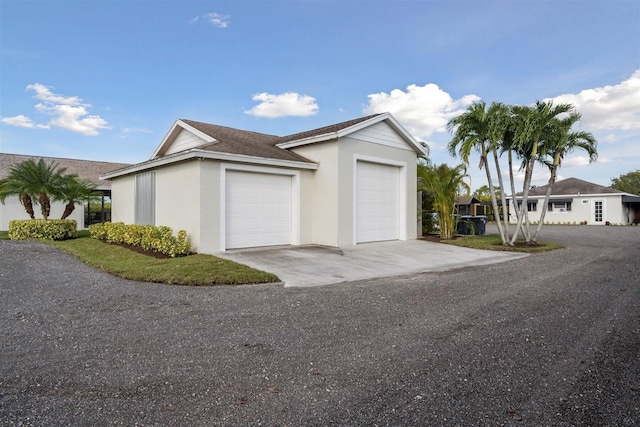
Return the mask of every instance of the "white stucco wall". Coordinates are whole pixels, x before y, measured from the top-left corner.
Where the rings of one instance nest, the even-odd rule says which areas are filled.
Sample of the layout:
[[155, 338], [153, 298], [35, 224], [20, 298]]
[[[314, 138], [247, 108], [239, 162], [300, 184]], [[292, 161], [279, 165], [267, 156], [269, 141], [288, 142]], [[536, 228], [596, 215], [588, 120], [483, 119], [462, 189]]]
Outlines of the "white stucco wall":
[[[394, 132], [390, 134], [385, 132], [388, 126], [382, 123], [376, 134], [380, 143], [372, 142], [372, 132], [369, 128], [339, 140], [298, 147], [291, 150], [318, 163], [319, 167], [313, 174], [311, 189], [313, 212], [313, 243], [331, 246], [349, 246], [355, 243], [354, 190], [356, 158], [360, 157], [373, 158], [383, 164], [397, 165], [402, 164], [405, 169], [406, 189], [404, 235], [408, 239], [417, 239], [417, 197], [416, 168], [417, 158], [416, 153]], [[384, 138], [379, 137], [384, 133]]]
[[338, 236], [339, 232], [339, 225], [338, 218], [339, 208], [338, 199], [339, 177], [341, 173], [338, 166], [338, 145], [336, 141], [321, 143], [298, 147], [292, 150], [305, 157], [318, 163], [319, 167], [314, 171], [309, 171], [305, 173], [306, 178], [301, 186], [301, 191], [304, 195], [304, 207], [303, 224], [307, 224], [305, 244], [311, 243], [329, 246], [339, 246]]
[[[571, 211], [563, 212], [553, 212], [548, 210], [545, 215], [544, 222], [551, 224], [567, 224], [580, 223], [586, 220], [588, 225], [605, 225], [607, 220], [612, 224], [628, 224], [627, 213], [621, 201], [621, 195], [569, 195], [567, 196], [557, 196], [565, 199], [572, 198]], [[536, 198], [538, 201], [536, 212], [528, 212], [529, 221], [534, 222], [539, 221], [544, 201], [544, 197]], [[603, 201], [603, 222], [595, 222], [594, 209], [595, 201]], [[516, 218], [515, 211], [511, 208], [512, 214], [509, 221], [516, 224]], [[553, 198], [549, 201], [553, 202]]]
[[185, 230], [194, 250], [199, 251], [200, 247], [200, 222], [201, 214], [200, 171], [201, 161], [197, 159], [190, 161], [170, 164], [162, 168], [156, 169], [155, 180], [156, 187], [155, 194], [156, 201], [155, 210], [155, 226], [170, 226], [175, 234], [180, 230]]
[[[13, 220], [25, 220], [30, 219], [17, 196], [10, 196], [5, 199], [5, 205], [0, 204], [0, 230], [4, 231], [8, 230], [9, 222]], [[67, 219], [76, 220], [78, 229], [84, 228], [84, 209], [82, 204], [76, 204], [75, 209]], [[51, 202], [51, 209], [49, 219], [60, 219], [65, 209], [65, 203], [59, 202]], [[34, 203], [33, 208], [36, 219], [42, 218], [40, 206]]]
[[129, 175], [116, 178], [111, 181], [111, 189], [112, 193], [111, 198], [112, 203], [111, 208], [111, 216], [112, 222], [122, 222], [126, 224], [133, 224], [135, 217], [135, 175]]

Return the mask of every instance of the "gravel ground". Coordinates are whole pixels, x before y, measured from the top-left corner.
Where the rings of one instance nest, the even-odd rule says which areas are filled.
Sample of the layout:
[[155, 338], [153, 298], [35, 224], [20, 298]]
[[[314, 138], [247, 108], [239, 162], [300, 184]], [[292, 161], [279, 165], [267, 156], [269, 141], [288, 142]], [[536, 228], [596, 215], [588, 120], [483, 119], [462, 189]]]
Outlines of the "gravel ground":
[[0, 241], [0, 425], [45, 426], [81, 425], [290, 426], [324, 425], [435, 426], [441, 425], [534, 426], [640, 426], [640, 227], [550, 226], [543, 228], [544, 238], [564, 242], [568, 248], [506, 263], [454, 271], [357, 282], [316, 288], [290, 289], [277, 285], [226, 287], [180, 287], [124, 281], [93, 270], [55, 248], [30, 242]]

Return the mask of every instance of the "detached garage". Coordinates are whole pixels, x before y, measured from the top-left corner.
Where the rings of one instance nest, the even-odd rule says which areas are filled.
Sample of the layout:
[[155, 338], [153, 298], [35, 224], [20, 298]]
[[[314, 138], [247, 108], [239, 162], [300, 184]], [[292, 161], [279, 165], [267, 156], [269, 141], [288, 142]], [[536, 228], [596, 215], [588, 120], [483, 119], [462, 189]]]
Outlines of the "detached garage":
[[[195, 250], [202, 253], [214, 253], [228, 250], [269, 246], [318, 244], [338, 247], [370, 242], [416, 238], [416, 157], [425, 154], [420, 144], [411, 137], [390, 114], [377, 114], [283, 137], [258, 133], [187, 120], [177, 120], [149, 160], [105, 175], [112, 183], [112, 221], [135, 223], [145, 216], [145, 221], [186, 230]], [[153, 189], [135, 185], [138, 180], [152, 175]], [[152, 210], [154, 218], [142, 213]]]

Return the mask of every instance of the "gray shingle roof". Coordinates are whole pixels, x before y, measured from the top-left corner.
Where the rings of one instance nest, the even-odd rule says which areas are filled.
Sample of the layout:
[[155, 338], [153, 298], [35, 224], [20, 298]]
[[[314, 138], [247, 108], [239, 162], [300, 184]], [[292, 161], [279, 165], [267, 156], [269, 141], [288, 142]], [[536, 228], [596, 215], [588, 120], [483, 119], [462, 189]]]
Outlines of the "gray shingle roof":
[[277, 147], [278, 144], [337, 132], [380, 115], [376, 114], [318, 128], [282, 137], [237, 129], [189, 120], [180, 119], [185, 123], [215, 139], [217, 142], [203, 144], [197, 148], [211, 151], [279, 159], [315, 163], [306, 158], [286, 149]]
[[81, 179], [88, 180], [102, 187], [110, 187], [110, 182], [105, 180], [100, 180], [99, 176], [108, 172], [130, 166], [130, 164], [93, 161], [76, 159], [58, 158], [39, 156], [0, 153], [0, 178], [4, 178], [8, 173], [9, 168], [13, 165], [31, 159], [38, 161], [41, 157], [47, 163], [54, 162], [58, 164], [60, 168], [67, 168], [65, 173], [78, 175]]
[[[564, 180], [558, 181], [554, 184], [551, 194], [553, 196], [584, 194], [622, 194], [624, 192], [582, 180], [575, 178], [569, 178]], [[546, 193], [548, 185], [538, 187], [534, 188], [529, 191], [529, 196], [544, 196]], [[517, 193], [520, 197], [523, 193]]]
[[338, 123], [315, 129], [294, 134], [280, 138], [277, 144], [309, 138], [326, 134], [338, 132], [360, 123], [382, 114], [375, 114], [372, 115]]
[[313, 163], [308, 159], [293, 152], [276, 147], [280, 137], [276, 136], [226, 127], [188, 120], [180, 119], [185, 123], [206, 134], [218, 141], [204, 144], [196, 148], [210, 151], [244, 155], [302, 162]]

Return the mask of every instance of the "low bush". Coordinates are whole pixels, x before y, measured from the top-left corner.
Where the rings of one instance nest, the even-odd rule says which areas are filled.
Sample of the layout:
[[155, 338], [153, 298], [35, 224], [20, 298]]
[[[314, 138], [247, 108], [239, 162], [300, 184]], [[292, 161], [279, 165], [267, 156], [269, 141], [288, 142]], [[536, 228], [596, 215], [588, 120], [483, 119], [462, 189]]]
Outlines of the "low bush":
[[188, 255], [190, 252], [190, 243], [187, 239], [187, 231], [181, 230], [174, 236], [170, 227], [164, 226], [138, 225], [131, 224], [126, 226], [123, 222], [114, 223], [110, 223], [95, 224], [90, 226], [90, 236], [95, 239], [106, 241], [112, 243], [123, 244], [140, 247], [146, 250], [159, 252], [174, 257]]
[[63, 240], [76, 238], [77, 234], [77, 222], [74, 220], [53, 220], [31, 219], [29, 220], [14, 220], [9, 223], [8, 235], [11, 240], [46, 239], [47, 240]]

